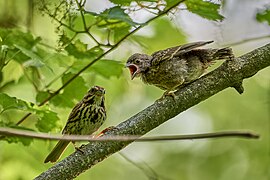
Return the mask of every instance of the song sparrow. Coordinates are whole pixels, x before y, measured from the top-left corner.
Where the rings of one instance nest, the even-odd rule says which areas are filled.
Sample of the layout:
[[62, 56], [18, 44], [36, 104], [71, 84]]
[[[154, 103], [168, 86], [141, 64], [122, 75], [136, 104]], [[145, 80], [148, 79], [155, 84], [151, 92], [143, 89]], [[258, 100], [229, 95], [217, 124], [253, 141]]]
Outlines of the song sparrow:
[[137, 53], [132, 55], [128, 60], [126, 64], [130, 71], [131, 79], [133, 79], [136, 77], [140, 77], [144, 83], [154, 85], [166, 91], [167, 93], [185, 85], [199, 78], [211, 64], [213, 64], [215, 60], [228, 60], [233, 58], [233, 54], [231, 48], [211, 49], [197, 49], [198, 47], [214, 42], [212, 41], [206, 41], [204, 42], [195, 42], [166, 49], [155, 52], [151, 55], [141, 54]]
[[[69, 116], [66, 124], [61, 134], [76, 135], [89, 135], [93, 133], [98, 130], [98, 128], [102, 125], [106, 118], [106, 114], [104, 102], [105, 100], [104, 96], [105, 92], [104, 88], [97, 86], [93, 86], [87, 93], [80, 102], [75, 105], [71, 112]], [[51, 162], [56, 162], [69, 143], [68, 141], [62, 141], [60, 140], [49, 155], [45, 159], [44, 163]]]

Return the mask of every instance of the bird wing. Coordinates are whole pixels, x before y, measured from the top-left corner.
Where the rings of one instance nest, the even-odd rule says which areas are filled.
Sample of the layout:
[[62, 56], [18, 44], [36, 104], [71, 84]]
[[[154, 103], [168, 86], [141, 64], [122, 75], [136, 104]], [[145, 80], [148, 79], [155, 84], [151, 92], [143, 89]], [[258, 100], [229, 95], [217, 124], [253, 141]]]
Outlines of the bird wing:
[[65, 126], [63, 130], [62, 129], [62, 134], [67, 134], [67, 130], [69, 127], [67, 126], [69, 126], [71, 122], [76, 121], [78, 120], [80, 115], [79, 111], [80, 111], [79, 109], [81, 108], [83, 104], [81, 100], [80, 102], [76, 104], [74, 108], [72, 110], [69, 116]]
[[194, 42], [178, 46], [169, 48], [164, 50], [162, 50], [155, 52], [151, 55], [152, 57], [152, 65], [156, 65], [165, 60], [171, 59], [171, 58], [179, 56], [192, 50], [198, 47], [208, 44], [212, 43], [214, 41], [201, 41], [197, 42]]

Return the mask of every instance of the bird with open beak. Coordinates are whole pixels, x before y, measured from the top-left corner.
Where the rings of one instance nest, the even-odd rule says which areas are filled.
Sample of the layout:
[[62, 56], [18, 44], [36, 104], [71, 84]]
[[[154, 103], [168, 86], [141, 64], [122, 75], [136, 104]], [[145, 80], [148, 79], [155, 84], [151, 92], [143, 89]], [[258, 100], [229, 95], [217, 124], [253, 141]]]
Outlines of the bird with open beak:
[[148, 70], [148, 69], [151, 65], [151, 61], [152, 57], [150, 56], [149, 55], [136, 53], [137, 54], [132, 55], [129, 59], [126, 64], [126, 67], [129, 68], [130, 73], [131, 75], [131, 77], [132, 81], [135, 77], [139, 77], [141, 74], [142, 73]]
[[213, 49], [210, 48], [206, 49], [197, 49], [200, 47], [213, 42], [214, 41], [202, 41], [198, 42], [195, 42], [173, 47], [155, 52], [151, 55], [135, 53], [127, 60], [126, 67], [129, 68], [132, 80], [136, 77], [140, 77], [144, 83], [154, 85], [168, 92], [173, 91], [181, 87], [194, 81], [202, 76], [205, 72], [207, 68], [215, 62], [215, 60], [229, 60], [234, 57], [231, 48], [227, 48]]

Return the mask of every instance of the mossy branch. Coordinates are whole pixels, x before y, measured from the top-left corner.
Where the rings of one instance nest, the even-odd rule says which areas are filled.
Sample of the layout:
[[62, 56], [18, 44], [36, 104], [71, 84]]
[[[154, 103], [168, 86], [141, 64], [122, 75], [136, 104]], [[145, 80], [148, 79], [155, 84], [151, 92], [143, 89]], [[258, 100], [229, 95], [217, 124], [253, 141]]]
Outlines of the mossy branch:
[[[220, 67], [187, 86], [175, 92], [175, 98], [168, 96], [157, 101], [153, 104], [127, 120], [119, 124], [117, 127], [106, 132], [105, 135], [124, 135], [128, 134], [133, 135], [143, 135], [182, 112], [214, 95], [223, 90], [229, 87], [233, 87], [240, 92], [243, 90], [242, 85], [243, 80], [251, 77], [261, 70], [269, 66], [270, 66], [270, 44], [268, 44], [233, 60], [224, 62]], [[73, 179], [83, 172], [89, 169], [112, 154], [119, 151], [132, 142], [131, 140], [127, 142], [92, 142], [86, 145], [83, 149], [84, 153], [79, 152], [75, 152], [63, 160], [53, 166], [35, 178], [38, 180], [43, 179]]]

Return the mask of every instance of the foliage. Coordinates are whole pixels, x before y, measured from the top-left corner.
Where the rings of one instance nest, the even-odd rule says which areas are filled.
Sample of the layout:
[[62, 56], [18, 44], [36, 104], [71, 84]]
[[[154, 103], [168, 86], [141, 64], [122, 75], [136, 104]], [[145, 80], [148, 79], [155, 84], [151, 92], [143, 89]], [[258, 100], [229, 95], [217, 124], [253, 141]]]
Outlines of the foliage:
[[257, 21], [262, 22], [266, 21], [268, 24], [269, 26], [270, 24], [270, 8], [269, 8], [267, 9], [266, 9], [257, 13], [256, 17]]
[[213, 3], [209, 1], [197, 0], [189, 0], [185, 2], [186, 5], [188, 10], [196, 14], [197, 14], [202, 17], [211, 20], [222, 20], [224, 18], [223, 16], [219, 14], [218, 10], [220, 9], [220, 5], [218, 4], [213, 4]]

